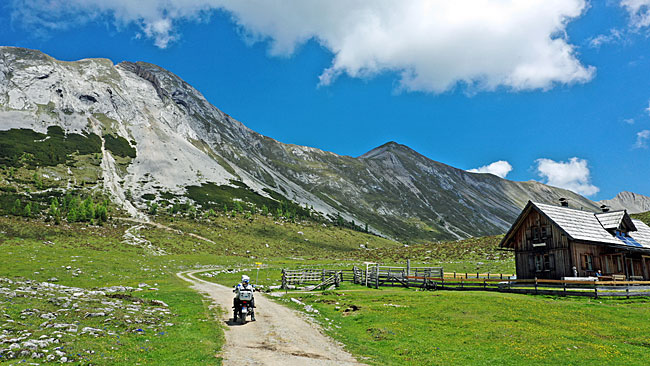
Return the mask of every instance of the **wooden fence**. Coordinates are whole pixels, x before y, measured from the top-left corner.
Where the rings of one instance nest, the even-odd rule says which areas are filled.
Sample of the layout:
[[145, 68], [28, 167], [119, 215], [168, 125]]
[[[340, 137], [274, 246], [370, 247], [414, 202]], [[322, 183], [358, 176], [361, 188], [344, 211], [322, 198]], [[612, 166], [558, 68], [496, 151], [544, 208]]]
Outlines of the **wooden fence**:
[[353, 270], [337, 269], [338, 270], [326, 269], [308, 269], [294, 270], [282, 269], [282, 288], [287, 289], [289, 285], [298, 285], [321, 284], [326, 281], [331, 277], [336, 277], [332, 280], [338, 285], [339, 283], [344, 281], [353, 282], [354, 278]]
[[350, 270], [310, 269], [282, 271], [282, 286], [286, 289], [289, 285], [312, 284], [308, 289], [324, 288], [333, 285], [338, 286], [342, 282], [349, 282], [375, 288], [386, 286], [395, 286], [420, 288], [436, 290], [481, 291], [491, 291], [511, 293], [550, 295], [557, 296], [616, 297], [650, 296], [650, 281], [586, 281], [531, 279], [515, 279], [509, 274], [477, 273], [445, 273], [441, 267], [407, 267], [384, 266], [374, 264], [365, 268], [354, 267]]
[[385, 266], [373, 265], [366, 269], [362, 269], [355, 266], [353, 270], [354, 275], [353, 280], [354, 283], [377, 288], [381, 286], [392, 286], [415, 287], [429, 288], [433, 286], [429, 278], [436, 278], [443, 277], [444, 273], [442, 267], [410, 267], [410, 265], [403, 267]]
[[481, 278], [449, 278], [442, 277], [438, 278], [426, 278], [433, 285], [433, 289], [450, 290], [469, 290], [494, 291], [511, 293], [534, 294], [561, 296], [584, 296], [596, 298], [600, 297], [635, 296], [650, 296], [650, 281], [581, 281], [532, 279], [520, 280], [509, 280]]

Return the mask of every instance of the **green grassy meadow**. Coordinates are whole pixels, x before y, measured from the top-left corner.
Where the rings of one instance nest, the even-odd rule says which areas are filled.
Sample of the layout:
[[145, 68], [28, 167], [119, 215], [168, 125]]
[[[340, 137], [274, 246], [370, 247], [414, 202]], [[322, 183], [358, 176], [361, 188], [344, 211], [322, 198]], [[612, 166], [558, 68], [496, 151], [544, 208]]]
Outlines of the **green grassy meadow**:
[[327, 333], [344, 344], [349, 351], [362, 357], [367, 363], [377, 365], [520, 365], [644, 365], [647, 361], [650, 326], [650, 303], [648, 299], [623, 300], [598, 300], [578, 298], [561, 298], [488, 292], [438, 291], [418, 291], [401, 288], [368, 289], [355, 285], [345, 285], [337, 290], [318, 293], [291, 293], [277, 300], [301, 311], [302, 307], [289, 300], [293, 297], [320, 311], [310, 315], [321, 324]]
[[[174, 274], [179, 271], [205, 267], [203, 278], [230, 286], [238, 282], [243, 273], [257, 281], [256, 263], [261, 263], [258, 284], [266, 286], [279, 285], [282, 268], [348, 268], [369, 261], [400, 265], [409, 257], [413, 266], [441, 266], [448, 272], [513, 273], [514, 263], [510, 253], [497, 250], [500, 237], [478, 238], [451, 242], [405, 245], [357, 231], [310, 221], [283, 220], [269, 216], [234, 217], [219, 214], [212, 217], [188, 218], [159, 217], [159, 221], [174, 230], [142, 225], [111, 218], [100, 227], [85, 223], [61, 224], [20, 217], [0, 216], [0, 277], [15, 281], [47, 282], [56, 277], [56, 284], [92, 290], [112, 286], [146, 287], [139, 291], [124, 291], [97, 300], [79, 301], [79, 310], [60, 311], [54, 322], [101, 329], [101, 335], [63, 333], [57, 349], [76, 364], [112, 365], [117, 364], [220, 365], [219, 353], [224, 342], [224, 327], [215, 317], [218, 311]], [[375, 365], [466, 364], [643, 364], [650, 344], [650, 300], [559, 298], [483, 292], [425, 291], [397, 288], [370, 289], [345, 283], [338, 290], [312, 293], [291, 292], [276, 300], [300, 310], [305, 310], [290, 300], [292, 296], [319, 310], [318, 314], [309, 313], [331, 335], [362, 361]], [[19, 296], [4, 298], [0, 295], [0, 334], [20, 335], [29, 332], [35, 337], [50, 334], [39, 314], [56, 313], [61, 306], [47, 297]], [[98, 301], [115, 301], [115, 296], [123, 299], [125, 306], [139, 305], [142, 311], [134, 313], [119, 307], [108, 317], [84, 317], [102, 307]], [[26, 357], [8, 360], [0, 357], [1, 364], [40, 363], [43, 359]], [[125, 241], [126, 230], [149, 242], [150, 246]], [[167, 313], [158, 312], [151, 299], [167, 303]], [[201, 240], [187, 233], [199, 234], [215, 243]], [[152, 247], [167, 254], [154, 256]]]

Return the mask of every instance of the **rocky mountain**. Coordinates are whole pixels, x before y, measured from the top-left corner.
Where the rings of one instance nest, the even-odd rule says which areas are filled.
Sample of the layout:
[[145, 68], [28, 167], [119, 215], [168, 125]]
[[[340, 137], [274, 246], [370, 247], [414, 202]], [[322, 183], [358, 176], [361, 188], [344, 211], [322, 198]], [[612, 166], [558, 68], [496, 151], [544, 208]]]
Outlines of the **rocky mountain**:
[[616, 195], [613, 199], [608, 200], [604, 200], [597, 202], [600, 204], [609, 206], [613, 210], [621, 210], [626, 209], [630, 213], [640, 213], [650, 211], [650, 197], [638, 194], [632, 192], [624, 191]]
[[253, 131], [212, 105], [196, 90], [172, 73], [152, 64], [124, 62], [117, 65], [106, 59], [86, 59], [74, 62], [61, 62], [37, 51], [8, 47], [0, 47], [0, 164], [4, 165], [1, 185], [21, 188], [15, 174], [47, 180], [50, 190], [77, 189], [105, 192], [129, 214], [146, 218], [146, 207], [154, 202], [164, 205], [171, 201], [192, 202], [200, 208], [227, 206], [235, 201], [250, 205], [286, 200], [327, 217], [368, 226], [371, 231], [396, 239], [409, 241], [442, 240], [501, 233], [508, 228], [528, 200], [551, 203], [562, 197], [567, 197], [575, 208], [596, 209], [596, 203], [574, 193], [535, 182], [514, 182], [488, 174], [470, 173], [429, 159], [403, 145], [389, 142], [358, 157], [343, 156], [313, 148], [282, 143]]

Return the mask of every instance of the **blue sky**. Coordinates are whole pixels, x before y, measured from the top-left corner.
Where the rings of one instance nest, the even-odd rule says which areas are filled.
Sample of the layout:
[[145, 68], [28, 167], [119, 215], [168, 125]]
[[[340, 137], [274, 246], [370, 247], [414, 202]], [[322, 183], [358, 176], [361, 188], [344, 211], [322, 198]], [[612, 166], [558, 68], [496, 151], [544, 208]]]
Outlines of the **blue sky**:
[[518, 2], [501, 0], [413, 1], [409, 9], [400, 1], [288, 1], [168, 0], [164, 2], [119, 0], [109, 2], [98, 0], [7, 0], [0, 9], [0, 44], [38, 49], [58, 59], [71, 60], [94, 57], [155, 63], [175, 73], [202, 92], [211, 103], [255, 130], [283, 142], [310, 146], [356, 157], [388, 141], [397, 141], [432, 159], [466, 170], [501, 161], [489, 170], [513, 180], [536, 180], [571, 189], [595, 199], [606, 199], [625, 189], [650, 196], [650, 75], [650, 31], [649, 0], [596, 1], [556, 0]]

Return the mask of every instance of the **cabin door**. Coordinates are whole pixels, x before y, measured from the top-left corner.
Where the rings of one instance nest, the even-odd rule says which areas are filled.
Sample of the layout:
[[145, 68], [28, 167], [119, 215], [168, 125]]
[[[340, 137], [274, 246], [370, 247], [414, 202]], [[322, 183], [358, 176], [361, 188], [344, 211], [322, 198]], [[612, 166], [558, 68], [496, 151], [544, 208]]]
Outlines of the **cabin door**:
[[628, 258], [626, 260], [627, 272], [628, 280], [631, 280], [632, 277], [636, 275], [634, 271], [634, 267], [633, 264], [632, 259]]
[[637, 280], [640, 276], [642, 279], [645, 275], [643, 269], [643, 265], [641, 260], [628, 258], [627, 260], [628, 272], [628, 276], [630, 280], [636, 280], [632, 277], [638, 277], [636, 278]]

